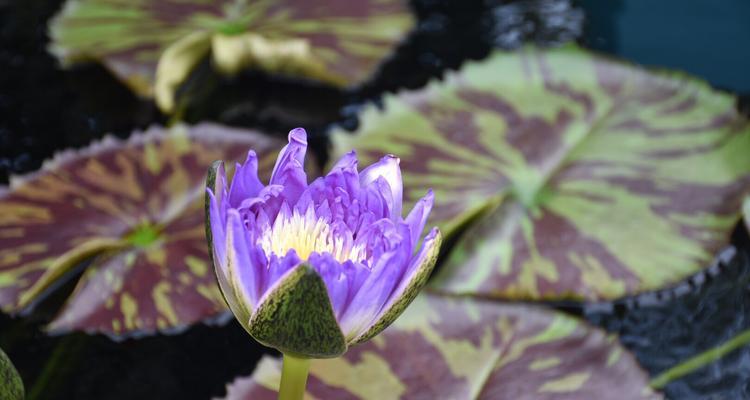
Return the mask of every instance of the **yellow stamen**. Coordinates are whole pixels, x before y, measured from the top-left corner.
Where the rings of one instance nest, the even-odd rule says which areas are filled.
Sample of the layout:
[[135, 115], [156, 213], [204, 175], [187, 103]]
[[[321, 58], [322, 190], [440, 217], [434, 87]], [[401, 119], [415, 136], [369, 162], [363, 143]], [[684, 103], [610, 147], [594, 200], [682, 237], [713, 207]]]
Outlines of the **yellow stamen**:
[[264, 230], [260, 239], [261, 246], [267, 255], [274, 253], [280, 256], [284, 255], [292, 248], [302, 260], [306, 260], [312, 252], [322, 253], [326, 252], [331, 254], [338, 262], [344, 262], [348, 260], [361, 261], [366, 258], [365, 249], [360, 245], [347, 245], [342, 237], [336, 237], [333, 233], [330, 225], [325, 219], [316, 217], [312, 207], [303, 215], [296, 210], [286, 219], [281, 213], [270, 228]]

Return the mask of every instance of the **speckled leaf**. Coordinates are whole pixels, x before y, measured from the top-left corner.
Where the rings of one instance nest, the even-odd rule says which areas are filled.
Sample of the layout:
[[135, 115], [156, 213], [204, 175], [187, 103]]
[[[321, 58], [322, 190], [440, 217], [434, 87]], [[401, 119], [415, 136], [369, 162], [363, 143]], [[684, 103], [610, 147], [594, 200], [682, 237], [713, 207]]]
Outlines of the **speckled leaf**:
[[[307, 390], [310, 399], [493, 399], [497, 400], [548, 399], [655, 399], [661, 397], [648, 389], [648, 380], [631, 355], [618, 344], [616, 338], [564, 314], [524, 305], [508, 305], [470, 299], [449, 298], [423, 293], [394, 324], [368, 343], [353, 347], [341, 358], [328, 360], [313, 360]], [[280, 376], [280, 362], [269, 357], [262, 359], [252, 377], [238, 379], [228, 387], [227, 400], [275, 399]]]
[[203, 222], [203, 200], [207, 167], [216, 159], [243, 159], [248, 149], [253, 147], [262, 157], [262, 172], [270, 173], [276, 152], [284, 143], [256, 133], [236, 130], [206, 124], [191, 128], [179, 127], [168, 130], [153, 128], [126, 141], [110, 138], [81, 150], [60, 154], [36, 173], [13, 181], [10, 190], [0, 197], [0, 305], [4, 311], [14, 313], [20, 311], [40, 297], [73, 267], [88, 257], [97, 256], [84, 273], [76, 288], [51, 326], [53, 330], [84, 330], [117, 335], [125, 333], [163, 331], [181, 327], [215, 316], [225, 309], [208, 257]]
[[430, 218], [449, 236], [462, 224], [480, 215], [455, 247], [432, 287], [448, 292], [521, 299], [611, 299], [673, 284], [707, 266], [717, 251], [728, 243], [728, 235], [740, 217], [742, 197], [750, 187], [750, 124], [735, 111], [734, 97], [710, 89], [706, 84], [680, 74], [656, 73], [601, 57], [571, 46], [545, 51], [529, 48], [516, 53], [497, 52], [485, 62], [471, 64], [442, 82], [385, 99], [385, 113], [369, 107], [364, 113], [357, 136], [336, 133], [337, 153], [356, 148], [364, 165], [386, 152], [400, 155], [407, 199], [413, 202], [430, 186], [435, 190], [436, 205]]
[[[309, 358], [330, 358], [339, 356], [346, 351], [347, 345], [346, 340], [336, 320], [325, 283], [319, 274], [308, 264], [300, 264], [280, 278], [273, 290], [264, 295], [264, 300], [259, 303], [247, 325], [247, 330], [258, 342], [293, 356]], [[232, 244], [230, 232], [227, 242]]]
[[0, 349], [0, 399], [5, 400], [23, 400], [25, 397], [23, 383], [17, 371], [11, 361], [2, 349]]
[[[275, 72], [300, 75], [342, 86], [359, 83], [367, 78], [413, 25], [414, 20], [404, 0], [320, 0], [313, 2], [293, 0], [72, 0], [67, 2], [61, 14], [53, 20], [50, 29], [52, 40], [51, 50], [65, 63], [91, 59], [99, 60], [141, 95], [152, 95], [156, 66], [160, 56], [169, 46], [194, 33], [202, 31], [220, 33], [225, 40], [230, 37], [241, 38], [245, 33], [254, 35], [248, 40], [225, 42], [219, 53], [226, 51], [235, 56], [256, 58], [243, 63]], [[220, 64], [227, 62], [222, 54], [214, 54]]]

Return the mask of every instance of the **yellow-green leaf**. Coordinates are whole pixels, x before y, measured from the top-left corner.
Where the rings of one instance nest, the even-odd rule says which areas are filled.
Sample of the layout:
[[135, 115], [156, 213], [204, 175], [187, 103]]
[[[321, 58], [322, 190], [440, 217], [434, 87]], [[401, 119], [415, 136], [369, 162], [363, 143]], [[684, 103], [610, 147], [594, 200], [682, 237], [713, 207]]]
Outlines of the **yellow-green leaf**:
[[[364, 399], [369, 400], [412, 399], [492, 399], [496, 400], [549, 399], [599, 400], [609, 398], [636, 399], [657, 399], [662, 397], [648, 388], [648, 379], [629, 353], [620, 346], [615, 338], [572, 317], [532, 306], [500, 304], [466, 298], [461, 299], [425, 294], [419, 296], [402, 317], [380, 335], [365, 344], [353, 347], [340, 359], [313, 360], [307, 387], [308, 399]], [[267, 357], [261, 360], [252, 377], [238, 379], [228, 387], [227, 400], [275, 399], [280, 377], [280, 360]]]
[[[51, 44], [50, 49], [65, 64], [94, 60], [99, 61], [140, 95], [149, 96], [153, 95], [156, 66], [165, 71], [177, 70], [181, 82], [196, 63], [197, 58], [207, 54], [206, 46], [213, 46], [213, 64], [221, 72], [232, 74], [243, 68], [252, 67], [279, 74], [313, 79], [338, 86], [347, 86], [360, 83], [369, 77], [415, 23], [406, 0], [319, 0], [312, 2], [283, 0], [70, 0], [50, 25]], [[161, 105], [169, 109], [171, 93], [165, 97], [164, 89], [172, 89], [179, 83], [173, 75], [160, 74], [158, 87]], [[186, 38], [205, 38], [198, 43]], [[167, 52], [176, 43], [183, 45]], [[159, 61], [164, 53], [168, 56], [163, 62]]]
[[63, 152], [36, 173], [13, 181], [9, 190], [0, 195], [0, 307], [6, 312], [17, 313], [35, 302], [82, 261], [94, 257], [58, 316], [50, 323], [53, 331], [82, 330], [118, 335], [134, 332], [170, 331], [214, 316], [226, 310], [208, 256], [203, 219], [206, 168], [215, 160], [241, 160], [252, 147], [261, 157], [261, 173], [269, 176], [276, 153], [284, 143], [255, 133], [206, 124], [189, 128], [182, 126], [170, 129], [154, 128], [123, 141], [110, 138], [81, 150]]
[[428, 188], [435, 189], [435, 207], [430, 219], [449, 237], [463, 224], [470, 222], [432, 286], [444, 292], [518, 299], [610, 299], [669, 286], [708, 266], [715, 253], [728, 243], [728, 236], [740, 217], [743, 196], [750, 188], [750, 123], [736, 111], [734, 98], [690, 77], [675, 73], [653, 72], [569, 46], [551, 50], [528, 48], [518, 52], [496, 52], [488, 60], [470, 65], [427, 88], [386, 97], [383, 113], [372, 106], [364, 110], [356, 135], [337, 132], [334, 137], [337, 154], [356, 148], [364, 165], [388, 152], [400, 156], [406, 199], [413, 202]]

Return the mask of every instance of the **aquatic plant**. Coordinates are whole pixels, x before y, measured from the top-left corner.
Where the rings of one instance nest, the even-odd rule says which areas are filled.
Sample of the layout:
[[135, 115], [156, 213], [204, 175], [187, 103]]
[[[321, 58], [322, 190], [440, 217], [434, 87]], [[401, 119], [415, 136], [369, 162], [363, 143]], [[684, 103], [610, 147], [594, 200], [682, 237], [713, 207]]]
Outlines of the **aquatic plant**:
[[[564, 313], [529, 304], [513, 304], [463, 297], [437, 295], [423, 290], [401, 317], [375, 339], [351, 349], [340, 358], [311, 360], [309, 384], [306, 391], [311, 399], [522, 399], [545, 400], [574, 399], [608, 399], [657, 400], [663, 397], [648, 387], [648, 376], [638, 365], [635, 359], [618, 341], [616, 337]], [[226, 400], [274, 400], [279, 383], [281, 363], [267, 355], [261, 360], [252, 376], [237, 379], [228, 386]]]
[[75, 287], [47, 329], [59, 333], [74, 330], [101, 333], [117, 338], [158, 332], [175, 332], [197, 322], [214, 320], [224, 314], [226, 309], [211, 268], [205, 241], [202, 212], [206, 165], [217, 158], [241, 159], [245, 148], [252, 146], [261, 154], [261, 174], [265, 176], [271, 169], [273, 159], [264, 155], [275, 154], [284, 142], [257, 133], [207, 123], [190, 127], [182, 125], [167, 129], [155, 127], [124, 140], [109, 137], [82, 149], [65, 151], [46, 163], [40, 171], [13, 179], [8, 191], [0, 194], [0, 308], [7, 313], [18, 314], [31, 308], [81, 267], [85, 268]]
[[307, 144], [305, 131], [299, 128], [289, 132], [289, 144], [281, 150], [268, 185], [263, 185], [257, 175], [257, 155], [251, 150], [244, 164], [237, 166], [231, 185], [227, 184], [222, 162], [215, 162], [209, 173], [206, 203], [206, 228], [217, 276], [226, 301], [238, 320], [255, 339], [284, 353], [284, 378], [281, 385], [281, 397], [301, 398], [310, 358], [327, 358], [341, 356], [349, 346], [367, 341], [393, 322], [411, 302], [425, 283], [435, 263], [441, 240], [440, 232], [434, 227], [420, 244], [420, 237], [433, 204], [433, 195], [430, 190], [415, 206], [406, 218], [402, 218], [402, 184], [398, 158], [389, 155], [358, 173], [356, 153], [351, 152], [343, 156], [326, 176], [317, 178], [309, 184], [303, 166]]
[[197, 65], [210, 56], [212, 68], [224, 74], [232, 76], [244, 68], [254, 68], [281, 75], [309, 79], [340, 87], [356, 85], [369, 78], [416, 22], [405, 0], [390, 0], [345, 2], [332, 0], [309, 2], [285, 0], [221, 0], [217, 1], [185, 0], [69, 0], [50, 24], [51, 43], [50, 50], [65, 66], [93, 60], [101, 63], [142, 96], [154, 96], [162, 111], [171, 112], [175, 110], [177, 90]]
[[402, 158], [405, 202], [414, 202], [426, 187], [434, 188], [437, 201], [432, 218], [448, 238], [465, 228], [430, 287], [442, 292], [517, 300], [560, 300], [593, 301], [608, 300], [669, 287], [708, 267], [716, 253], [728, 245], [731, 233], [741, 217], [742, 202], [750, 183], [750, 122], [735, 108], [735, 98], [681, 73], [653, 71], [614, 60], [574, 46], [546, 50], [531, 47], [515, 52], [498, 51], [482, 62], [473, 63], [424, 88], [386, 96], [381, 109], [373, 106], [364, 109], [355, 135], [339, 131], [332, 135], [339, 155], [354, 147], [364, 162], [375, 160], [383, 152], [397, 152]]

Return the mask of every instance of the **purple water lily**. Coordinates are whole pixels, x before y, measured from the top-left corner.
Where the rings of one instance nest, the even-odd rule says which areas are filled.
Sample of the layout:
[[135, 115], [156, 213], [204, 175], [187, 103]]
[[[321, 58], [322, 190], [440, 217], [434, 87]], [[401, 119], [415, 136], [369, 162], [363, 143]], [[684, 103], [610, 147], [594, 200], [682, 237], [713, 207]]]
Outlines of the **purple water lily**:
[[209, 172], [206, 207], [208, 236], [218, 280], [225, 299], [238, 320], [258, 341], [288, 354], [306, 358], [335, 357], [345, 352], [348, 346], [368, 340], [394, 321], [414, 298], [425, 282], [434, 265], [441, 239], [438, 229], [434, 227], [420, 244], [420, 237], [433, 204], [433, 195], [431, 191], [417, 203], [406, 218], [402, 218], [402, 182], [398, 158], [389, 155], [358, 173], [356, 153], [352, 151], [341, 158], [326, 176], [317, 178], [309, 184], [303, 166], [307, 144], [305, 131], [299, 127], [289, 133], [289, 143], [280, 153], [268, 185], [262, 184], [257, 175], [258, 161], [255, 153], [251, 150], [244, 164], [236, 166], [234, 177], [228, 189], [222, 164], [217, 161]]

